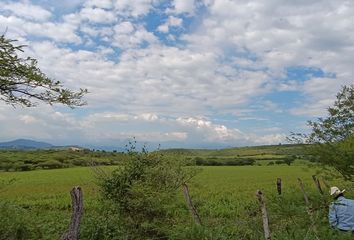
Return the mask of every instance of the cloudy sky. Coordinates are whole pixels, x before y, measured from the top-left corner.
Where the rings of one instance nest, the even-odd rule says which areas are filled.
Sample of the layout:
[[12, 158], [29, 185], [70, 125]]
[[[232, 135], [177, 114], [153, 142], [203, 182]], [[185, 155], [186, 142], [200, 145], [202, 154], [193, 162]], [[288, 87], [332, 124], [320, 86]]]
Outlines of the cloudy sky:
[[40, 68], [49, 76], [74, 89], [87, 88], [90, 93], [86, 95], [87, 106], [72, 110], [63, 106], [50, 106], [39, 103], [35, 108], [15, 108], [0, 102], [0, 141], [18, 138], [29, 138], [46, 141], [56, 144], [74, 144], [115, 145], [134, 136], [138, 141], [159, 143], [164, 147], [210, 147], [276, 144], [283, 142], [289, 133], [307, 131], [306, 121], [326, 115], [326, 108], [333, 103], [336, 94], [342, 85], [353, 83], [354, 63], [354, 1], [350, 0], [185, 0], [63, 0], [59, 1], [43, 0], [10, 1], [0, 0], [0, 31], [9, 38], [18, 39], [19, 43], [28, 45], [25, 54], [38, 59]]

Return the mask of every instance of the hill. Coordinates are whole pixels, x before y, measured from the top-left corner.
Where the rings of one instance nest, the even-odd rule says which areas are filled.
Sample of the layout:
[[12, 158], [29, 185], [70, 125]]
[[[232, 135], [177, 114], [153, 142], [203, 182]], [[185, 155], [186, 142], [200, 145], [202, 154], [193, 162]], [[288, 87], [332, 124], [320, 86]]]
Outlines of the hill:
[[19, 139], [15, 140], [6, 142], [0, 142], [0, 149], [17, 149], [21, 150], [32, 149], [41, 149], [50, 148], [54, 146], [50, 144], [49, 143], [36, 141], [27, 139]]

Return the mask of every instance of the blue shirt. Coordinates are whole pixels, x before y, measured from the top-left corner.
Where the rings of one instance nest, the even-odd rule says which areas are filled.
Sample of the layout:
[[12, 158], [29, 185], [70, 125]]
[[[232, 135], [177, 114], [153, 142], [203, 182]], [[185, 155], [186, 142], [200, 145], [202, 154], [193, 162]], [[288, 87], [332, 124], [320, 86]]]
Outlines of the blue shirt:
[[354, 230], [354, 200], [347, 199], [342, 196], [340, 196], [337, 200], [330, 204], [329, 209], [329, 214], [328, 216], [330, 225], [335, 228], [348, 231], [349, 230]]

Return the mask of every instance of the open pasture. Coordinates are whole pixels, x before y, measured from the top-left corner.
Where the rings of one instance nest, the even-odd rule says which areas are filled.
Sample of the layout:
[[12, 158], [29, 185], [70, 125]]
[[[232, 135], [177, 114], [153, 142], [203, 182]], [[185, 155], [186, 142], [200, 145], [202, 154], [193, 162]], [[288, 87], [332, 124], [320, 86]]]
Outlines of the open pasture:
[[[304, 166], [275, 166], [252, 166], [232, 167], [228, 166], [206, 167], [199, 167], [200, 171], [196, 177], [190, 181], [189, 185], [191, 197], [201, 217], [203, 226], [199, 227], [195, 226], [193, 220], [188, 211], [181, 191], [179, 191], [180, 199], [172, 210], [175, 221], [175, 225], [168, 230], [172, 239], [262, 239], [263, 234], [261, 217], [258, 204], [255, 197], [255, 193], [258, 188], [264, 192], [266, 203], [268, 208], [273, 239], [315, 239], [315, 233], [309, 226], [311, 225], [305, 204], [297, 180], [298, 176], [304, 181], [306, 190], [313, 206], [316, 223], [317, 233], [323, 239], [345, 239], [345, 234], [334, 232], [328, 228], [326, 216], [327, 210], [324, 205], [329, 199], [320, 195], [314, 186], [311, 176], [315, 171]], [[18, 221], [27, 220], [29, 227], [35, 229], [36, 233], [28, 238], [54, 239], [59, 237], [65, 230], [70, 218], [70, 199], [69, 192], [72, 187], [78, 185], [82, 186], [84, 194], [85, 213], [82, 228], [82, 239], [96, 239], [87, 232], [87, 227], [96, 216], [96, 210], [100, 208], [99, 189], [91, 167], [74, 168], [51, 170], [42, 170], [26, 172], [18, 172], [0, 173], [2, 184], [14, 178], [13, 184], [1, 186], [0, 198], [5, 202], [9, 202], [21, 212], [21, 217]], [[283, 178], [283, 193], [281, 197], [277, 195], [275, 182], [277, 177]], [[103, 169], [108, 172], [116, 167], [110, 166]]]

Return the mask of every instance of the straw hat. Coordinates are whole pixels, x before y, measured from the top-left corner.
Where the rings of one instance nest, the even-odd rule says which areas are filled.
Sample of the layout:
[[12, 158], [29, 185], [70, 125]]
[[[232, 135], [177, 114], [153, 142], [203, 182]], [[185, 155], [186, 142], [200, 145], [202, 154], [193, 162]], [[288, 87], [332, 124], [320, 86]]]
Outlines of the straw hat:
[[345, 189], [344, 189], [341, 191], [338, 187], [334, 186], [330, 188], [330, 195], [333, 196], [339, 196], [337, 195], [341, 194], [345, 192]]

